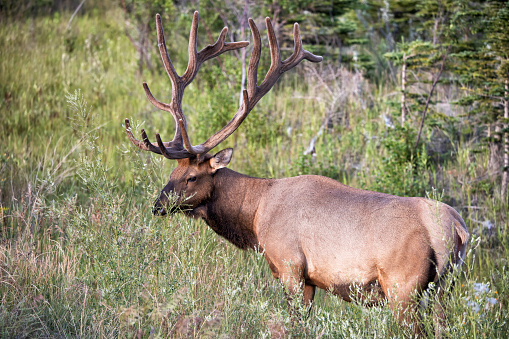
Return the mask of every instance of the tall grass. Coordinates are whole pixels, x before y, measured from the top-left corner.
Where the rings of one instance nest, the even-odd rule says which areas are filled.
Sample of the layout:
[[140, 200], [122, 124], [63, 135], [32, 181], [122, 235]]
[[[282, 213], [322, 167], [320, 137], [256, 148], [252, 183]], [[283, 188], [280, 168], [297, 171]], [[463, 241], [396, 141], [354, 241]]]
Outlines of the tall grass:
[[[121, 125], [124, 117], [131, 117], [137, 134], [142, 126], [151, 134], [159, 132], [166, 138], [173, 137], [173, 118], [164, 112], [155, 111], [145, 99], [137, 69], [136, 54], [123, 33], [121, 15], [116, 11], [76, 18], [70, 31], [65, 31], [66, 22], [60, 15], [10, 22], [0, 28], [1, 117], [0, 210], [0, 337], [193, 337], [409, 337], [408, 329], [400, 327], [389, 308], [347, 303], [320, 290], [309, 318], [303, 305], [296, 305], [305, 316], [290, 314], [282, 285], [272, 279], [267, 265], [260, 253], [239, 251], [199, 221], [178, 215], [161, 219], [151, 215], [152, 202], [169, 177], [173, 162], [137, 150], [129, 144]], [[222, 147], [236, 147], [231, 168], [250, 175], [276, 177], [313, 173], [330, 176], [352, 186], [406, 192], [405, 181], [380, 180], [381, 175], [406, 170], [407, 160], [386, 161], [394, 150], [405, 146], [386, 125], [383, 117], [388, 107], [384, 99], [391, 89], [376, 88], [356, 74], [324, 65], [287, 75], [261, 102], [239, 129]], [[447, 301], [447, 322], [441, 332], [444, 337], [504, 337], [508, 332], [509, 241], [506, 203], [496, 196], [497, 184], [486, 177], [487, 153], [474, 153], [475, 141], [453, 140], [454, 154], [439, 161], [425, 158], [426, 163], [407, 172], [422, 195], [434, 187], [445, 193], [443, 199], [461, 212], [472, 234], [465, 265]], [[229, 75], [225, 79], [214, 61], [204, 66], [195, 82], [186, 90], [184, 107], [194, 142], [200, 142], [223, 125], [236, 110], [240, 64], [232, 57], [223, 57]], [[169, 98], [169, 81], [162, 72], [141, 75], [162, 102]], [[178, 72], [185, 68], [185, 42], [170, 47]], [[423, 315], [427, 335], [432, 336], [437, 325], [432, 308]], [[185, 41], [186, 32], [173, 31], [174, 42]]]

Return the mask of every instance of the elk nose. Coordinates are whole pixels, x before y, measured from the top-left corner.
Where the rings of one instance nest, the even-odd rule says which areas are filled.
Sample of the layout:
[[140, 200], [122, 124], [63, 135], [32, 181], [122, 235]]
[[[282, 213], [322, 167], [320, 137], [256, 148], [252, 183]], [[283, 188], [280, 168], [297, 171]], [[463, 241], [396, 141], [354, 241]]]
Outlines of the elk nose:
[[154, 205], [153, 210], [153, 214], [159, 216], [163, 216], [167, 214], [167, 213], [164, 207], [159, 200], [157, 200]]

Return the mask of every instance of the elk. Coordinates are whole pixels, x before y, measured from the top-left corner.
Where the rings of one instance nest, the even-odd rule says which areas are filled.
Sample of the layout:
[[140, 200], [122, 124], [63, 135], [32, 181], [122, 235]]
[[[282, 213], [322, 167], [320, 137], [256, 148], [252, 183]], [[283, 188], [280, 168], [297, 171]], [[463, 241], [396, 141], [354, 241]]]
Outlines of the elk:
[[[142, 142], [134, 137], [128, 119], [124, 119], [127, 136], [135, 146], [176, 160], [178, 164], [154, 205], [154, 214], [163, 215], [181, 211], [190, 217], [201, 218], [217, 233], [241, 249], [257, 249], [263, 254], [274, 277], [280, 279], [291, 295], [303, 290], [304, 301], [308, 306], [313, 300], [316, 287], [329, 290], [347, 301], [355, 300], [351, 286], [359, 286], [366, 292], [368, 305], [386, 301], [397, 313], [401, 320], [416, 309], [416, 298], [425, 291], [430, 283], [438, 283], [462, 264], [469, 235], [464, 222], [458, 213], [448, 205], [428, 199], [416, 197], [402, 197], [353, 188], [323, 176], [308, 175], [279, 179], [267, 179], [250, 177], [226, 168], [234, 151], [229, 147], [213, 155], [208, 153], [236, 130], [261, 98], [271, 89], [282, 74], [296, 66], [304, 59], [318, 63], [323, 59], [303, 49], [298, 24], [294, 24], [294, 52], [283, 62], [270, 19], [266, 18], [267, 31], [271, 58], [271, 66], [261, 84], [257, 84], [257, 74], [261, 51], [261, 38], [254, 21], [249, 19], [253, 42], [253, 49], [247, 72], [247, 89], [243, 91], [243, 102], [229, 123], [203, 143], [195, 146], [191, 144], [187, 131], [186, 118], [182, 110], [182, 101], [185, 88], [193, 81], [202, 63], [225, 52], [246, 47], [250, 42], [225, 42], [227, 27], [223, 29], [217, 41], [197, 53], [198, 12], [194, 12], [189, 42], [189, 63], [182, 77], [177, 74], [168, 54], [160, 16], [156, 16], [158, 44], [163, 64], [172, 84], [172, 97], [169, 105], [154, 98], [145, 82], [143, 86], [149, 101], [158, 108], [171, 113], [175, 121], [176, 130], [172, 141], [163, 142], [157, 133], [155, 143], [150, 142], [145, 131], [141, 130]], [[176, 208], [168, 198], [176, 195]]]

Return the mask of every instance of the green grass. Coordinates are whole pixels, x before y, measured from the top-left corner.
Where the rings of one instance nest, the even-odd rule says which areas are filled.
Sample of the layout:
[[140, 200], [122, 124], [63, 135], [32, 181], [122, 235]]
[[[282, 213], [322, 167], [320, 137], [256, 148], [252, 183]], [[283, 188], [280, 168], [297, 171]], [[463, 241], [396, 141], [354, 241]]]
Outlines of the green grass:
[[[391, 311], [383, 307], [368, 308], [342, 301], [323, 291], [317, 292], [316, 303], [309, 317], [295, 318], [289, 312], [283, 288], [273, 279], [262, 256], [252, 251], [240, 251], [210, 230], [204, 223], [177, 215], [170, 218], [152, 217], [151, 204], [168, 179], [174, 162], [141, 152], [129, 144], [122, 126], [124, 117], [132, 118], [138, 134], [141, 124], [151, 136], [158, 132], [168, 139], [173, 136], [173, 122], [168, 113], [155, 111], [144, 95], [140, 82], [147, 81], [155, 96], [164, 102], [170, 95], [169, 81], [162, 70], [137, 76], [136, 53], [123, 33], [121, 12], [111, 12], [75, 18], [70, 32], [65, 30], [66, 21], [60, 15], [9, 22], [0, 27], [1, 154], [0, 171], [0, 337], [153, 337], [157, 336], [264, 337], [401, 337], [409, 334], [397, 324]], [[298, 73], [288, 74], [260, 103], [236, 133], [220, 147], [236, 147], [230, 168], [250, 175], [280, 177], [309, 173], [326, 175], [353, 186], [371, 189], [381, 186], [377, 178], [389, 166], [406, 166], [406, 162], [388, 163], [389, 150], [382, 141], [389, 137], [381, 114], [386, 112], [386, 92], [343, 70], [334, 78], [325, 64], [314, 71], [302, 65]], [[454, 154], [438, 163], [430, 161], [413, 178], [428, 191], [444, 191], [444, 200], [460, 211], [472, 235], [465, 264], [447, 305], [448, 326], [443, 331], [444, 338], [503, 337], [509, 332], [509, 273], [507, 266], [509, 247], [507, 204], [498, 197], [499, 182], [485, 178], [488, 156], [485, 150], [474, 154], [475, 140], [454, 141]], [[192, 142], [199, 143], [222, 126], [236, 111], [240, 65], [233, 57], [225, 57], [229, 78], [224, 78], [214, 61], [206, 65], [184, 96], [184, 112], [188, 115]], [[185, 68], [186, 32], [177, 31], [170, 52], [180, 73]], [[333, 122], [316, 141], [316, 156], [302, 154], [329, 114]], [[401, 182], [383, 182], [388, 192], [406, 189]], [[423, 320], [430, 337], [435, 326], [432, 313]], [[491, 233], [478, 226], [487, 220], [496, 225]], [[476, 283], [484, 283], [486, 293], [475, 292]]]

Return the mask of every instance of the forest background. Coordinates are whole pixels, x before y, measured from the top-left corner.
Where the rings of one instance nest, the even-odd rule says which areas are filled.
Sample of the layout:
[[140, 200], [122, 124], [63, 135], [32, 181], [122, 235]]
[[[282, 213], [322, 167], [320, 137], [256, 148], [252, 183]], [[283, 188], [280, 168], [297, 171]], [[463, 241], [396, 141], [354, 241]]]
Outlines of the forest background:
[[[508, 232], [509, 116], [509, 6], [506, 1], [423, 0], [237, 1], [153, 1], [1, 0], [0, 9], [0, 337], [282, 337], [399, 337], [408, 335], [387, 308], [345, 302], [320, 290], [310, 316], [296, 319], [289, 313], [283, 288], [272, 277], [262, 255], [253, 251], [240, 251], [217, 235], [202, 222], [177, 215], [170, 218], [152, 217], [151, 205], [176, 163], [135, 149], [128, 141], [122, 123], [130, 117], [137, 136], [141, 128], [169, 139], [174, 131], [173, 117], [150, 106], [140, 83], [146, 80], [159, 100], [170, 99], [170, 83], [158, 58], [154, 14], [161, 13], [170, 55], [180, 75], [187, 65], [187, 43], [193, 10], [200, 10], [199, 49], [213, 42], [223, 26], [228, 26], [230, 40], [250, 40], [247, 18], [252, 16], [261, 31], [263, 44], [259, 76], [268, 70], [270, 61], [263, 18], [272, 18], [284, 58], [292, 52], [292, 23], [299, 22], [305, 48], [325, 58], [319, 65], [303, 62], [263, 98], [236, 133], [221, 146], [236, 149], [229, 168], [254, 176], [278, 178], [303, 174], [326, 175], [351, 186], [405, 196], [429, 196], [453, 206], [463, 216], [471, 235], [466, 261], [448, 301], [445, 337], [503, 337], [509, 333], [509, 236]], [[184, 108], [193, 140], [200, 143], [227, 123], [238, 107], [244, 81], [245, 62], [252, 50], [228, 53], [205, 64], [184, 95]], [[431, 310], [422, 314], [427, 335], [433, 337], [436, 324]]]

